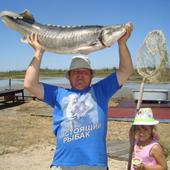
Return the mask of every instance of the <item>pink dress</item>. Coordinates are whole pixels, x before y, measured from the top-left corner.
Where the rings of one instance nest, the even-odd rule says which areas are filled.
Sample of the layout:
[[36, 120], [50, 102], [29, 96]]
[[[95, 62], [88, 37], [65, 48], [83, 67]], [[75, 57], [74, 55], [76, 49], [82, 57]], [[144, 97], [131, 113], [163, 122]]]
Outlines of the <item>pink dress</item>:
[[[138, 147], [137, 142], [135, 142], [133, 155], [133, 159], [135, 157], [141, 158], [142, 159], [142, 163], [144, 164], [151, 165], [156, 165], [157, 163], [155, 159], [153, 158], [155, 157], [150, 156], [150, 152], [154, 144], [155, 146], [155, 144], [159, 145], [159, 143], [153, 140], [151, 143], [141, 148], [139, 148], [139, 145]], [[131, 170], [134, 170], [133, 165], [131, 166]]]

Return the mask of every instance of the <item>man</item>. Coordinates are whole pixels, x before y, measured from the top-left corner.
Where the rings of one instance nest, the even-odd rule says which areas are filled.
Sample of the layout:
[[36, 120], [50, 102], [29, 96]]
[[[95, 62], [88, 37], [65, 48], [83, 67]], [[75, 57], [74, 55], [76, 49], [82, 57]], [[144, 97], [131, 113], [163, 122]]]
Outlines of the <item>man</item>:
[[107, 126], [107, 121], [108, 103], [113, 94], [124, 84], [131, 74], [133, 69], [131, 57], [128, 49], [126, 43], [131, 34], [132, 28], [132, 24], [126, 24], [126, 33], [122, 38], [118, 40], [120, 60], [119, 70], [95, 84], [91, 85], [91, 81], [94, 75], [94, 71], [91, 67], [88, 57], [80, 55], [73, 58], [69, 69], [66, 75], [70, 82], [71, 89], [64, 88], [39, 82], [39, 73], [41, 60], [44, 50], [37, 40], [37, 37], [34, 33], [27, 38], [28, 43], [35, 49], [35, 55], [26, 72], [24, 84], [24, 87], [40, 99], [47, 103], [54, 108], [53, 115], [53, 131], [56, 138], [56, 150], [53, 158], [52, 165], [52, 170], [106, 170], [108, 165], [107, 164], [106, 142]]

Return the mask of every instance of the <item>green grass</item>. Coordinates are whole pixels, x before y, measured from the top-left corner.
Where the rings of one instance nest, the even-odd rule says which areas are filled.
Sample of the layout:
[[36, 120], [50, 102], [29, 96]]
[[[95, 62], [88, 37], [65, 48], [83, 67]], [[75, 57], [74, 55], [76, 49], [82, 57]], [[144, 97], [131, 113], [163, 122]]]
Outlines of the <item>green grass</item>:
[[[0, 79], [10, 79], [8, 78], [15, 79], [24, 79], [24, 78], [26, 71], [27, 70], [16, 71], [18, 70], [12, 70], [14, 71], [4, 72], [0, 72]], [[40, 76], [43, 77], [64, 77], [65, 75], [66, 70], [62, 70], [46, 69], [40, 69]], [[107, 69], [101, 69], [95, 70], [96, 76], [97, 77], [102, 77], [106, 76], [110, 74], [114, 71], [116, 71], [116, 68], [110, 68], [112, 69], [105, 68]], [[170, 69], [167, 69], [163, 74], [157, 76], [156, 81], [159, 82], [170, 82]], [[129, 81], [136, 82], [141, 82], [142, 80], [142, 78], [138, 73], [136, 69], [135, 68], [130, 78], [129, 77]], [[149, 80], [146, 80], [146, 82], [149, 82]]]

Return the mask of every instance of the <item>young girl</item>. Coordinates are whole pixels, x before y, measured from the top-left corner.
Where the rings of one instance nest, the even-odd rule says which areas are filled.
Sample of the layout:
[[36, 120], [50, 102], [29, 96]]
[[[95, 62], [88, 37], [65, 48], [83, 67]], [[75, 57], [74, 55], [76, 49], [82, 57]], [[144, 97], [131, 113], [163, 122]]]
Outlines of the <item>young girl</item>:
[[130, 142], [131, 146], [132, 158], [130, 159], [131, 165], [131, 170], [167, 170], [167, 164], [165, 155], [163, 147], [160, 144], [158, 135], [156, 131], [156, 127], [155, 125], [159, 123], [158, 121], [153, 118], [153, 114], [151, 108], [141, 108], [138, 113], [137, 113], [132, 126], [130, 130]]

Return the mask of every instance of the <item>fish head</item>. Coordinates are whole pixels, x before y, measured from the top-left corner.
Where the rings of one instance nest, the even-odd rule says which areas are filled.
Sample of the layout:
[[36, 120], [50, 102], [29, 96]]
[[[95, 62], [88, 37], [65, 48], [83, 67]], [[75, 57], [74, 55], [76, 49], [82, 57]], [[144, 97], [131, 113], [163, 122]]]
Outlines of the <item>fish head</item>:
[[25, 36], [27, 34], [27, 30], [29, 30], [29, 29], [35, 21], [31, 13], [27, 10], [26, 9], [23, 13], [19, 14], [16, 13], [11, 11], [3, 11], [0, 13], [0, 17], [1, 17], [3, 22], [4, 22], [6, 26], [20, 33], [20, 34]]
[[125, 25], [123, 23], [122, 25], [118, 24], [120, 25], [116, 25], [104, 27], [103, 28], [101, 40], [103, 44], [107, 47], [110, 47], [111, 46], [118, 40], [126, 33]]

